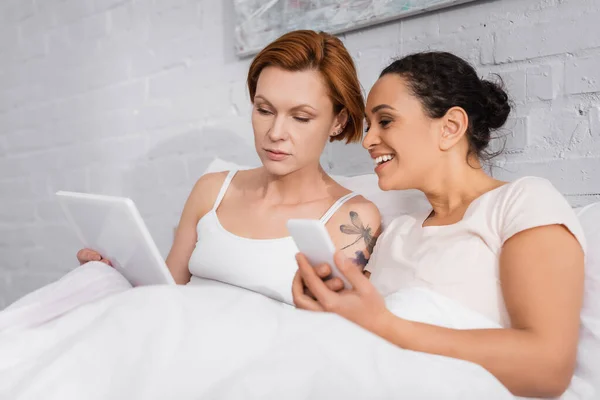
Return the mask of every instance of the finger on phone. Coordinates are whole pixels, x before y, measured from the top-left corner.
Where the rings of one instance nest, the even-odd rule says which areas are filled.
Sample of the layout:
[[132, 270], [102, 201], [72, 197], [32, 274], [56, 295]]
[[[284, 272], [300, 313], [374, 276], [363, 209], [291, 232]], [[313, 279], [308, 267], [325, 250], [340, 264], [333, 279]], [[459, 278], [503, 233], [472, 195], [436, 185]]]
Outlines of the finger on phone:
[[332, 278], [326, 281], [325, 280], [325, 284], [330, 290], [335, 291], [340, 291], [344, 289], [344, 285], [343, 281], [339, 278]]
[[326, 264], [321, 264], [315, 268], [315, 270], [318, 276], [322, 279], [326, 278], [330, 276], [332, 272], [330, 266]]

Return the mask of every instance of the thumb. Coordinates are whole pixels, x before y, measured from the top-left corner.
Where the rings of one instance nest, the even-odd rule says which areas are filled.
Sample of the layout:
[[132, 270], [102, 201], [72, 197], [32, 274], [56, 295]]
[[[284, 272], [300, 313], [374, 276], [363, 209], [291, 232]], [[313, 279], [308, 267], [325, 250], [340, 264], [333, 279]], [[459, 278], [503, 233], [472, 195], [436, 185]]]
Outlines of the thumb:
[[370, 284], [370, 282], [364, 275], [353, 261], [347, 257], [340, 251], [337, 251], [334, 256], [334, 260], [338, 269], [346, 278], [355, 290], [360, 291], [366, 287], [364, 286]]

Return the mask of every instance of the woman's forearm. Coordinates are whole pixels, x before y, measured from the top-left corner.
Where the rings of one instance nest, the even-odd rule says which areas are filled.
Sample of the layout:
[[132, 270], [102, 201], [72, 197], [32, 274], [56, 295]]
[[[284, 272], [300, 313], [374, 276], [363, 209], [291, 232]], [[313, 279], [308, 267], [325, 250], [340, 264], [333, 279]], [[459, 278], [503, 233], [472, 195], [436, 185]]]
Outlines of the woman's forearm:
[[402, 348], [470, 361], [480, 365], [491, 373], [515, 395], [527, 397], [554, 397], [562, 394], [570, 382], [575, 362], [559, 348], [551, 348], [545, 340], [536, 333], [528, 330], [506, 329], [457, 330], [404, 320], [389, 313], [376, 334]]

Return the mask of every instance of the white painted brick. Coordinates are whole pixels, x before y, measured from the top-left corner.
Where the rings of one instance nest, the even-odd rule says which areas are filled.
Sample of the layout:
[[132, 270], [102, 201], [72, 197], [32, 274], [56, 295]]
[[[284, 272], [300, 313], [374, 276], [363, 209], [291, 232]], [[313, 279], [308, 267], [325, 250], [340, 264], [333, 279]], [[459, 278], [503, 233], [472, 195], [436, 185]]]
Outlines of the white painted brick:
[[36, 9], [35, 4], [33, 0], [10, 0], [6, 2], [8, 6], [3, 11], [5, 18], [9, 21], [19, 22], [31, 16], [35, 13]]
[[522, 152], [529, 146], [528, 117], [511, 117], [507, 122], [503, 128], [497, 132], [493, 134], [493, 138], [490, 142], [490, 152], [495, 153], [501, 151], [508, 153]]
[[214, 159], [216, 157], [208, 154], [199, 154], [193, 154], [186, 156], [186, 161], [188, 169], [188, 173], [191, 182], [195, 183], [202, 175], [206, 169]]
[[248, 89], [246, 85], [245, 81], [238, 81], [230, 84], [231, 95], [230, 102], [235, 111], [236, 114], [245, 116], [250, 117], [252, 112], [252, 105], [250, 101]]
[[74, 116], [81, 117], [87, 117], [97, 115], [100, 113], [113, 110], [134, 110], [140, 107], [144, 103], [146, 96], [146, 91], [144, 82], [132, 82], [119, 85], [101, 88], [97, 90], [86, 92], [80, 95], [58, 101], [54, 112], [58, 119], [68, 119]]
[[181, 186], [189, 181], [187, 173], [187, 166], [183, 158], [179, 157], [170, 157], [165, 159], [158, 159], [152, 162], [153, 167], [156, 175], [158, 184], [166, 186]]
[[[354, 32], [350, 35], [345, 35], [343, 38], [343, 42], [346, 47], [351, 53], [355, 53], [358, 51], [371, 50], [375, 48], [384, 48], [382, 49], [394, 48], [400, 51], [401, 37], [401, 24], [394, 24], [390, 25], [380, 25], [372, 27], [369, 31], [362, 31]], [[379, 38], [375, 41], [373, 39], [373, 37]]]
[[382, 70], [392, 62], [391, 57], [382, 57], [379, 51], [366, 51], [361, 54], [360, 58], [356, 59], [356, 65], [360, 81], [364, 88], [370, 88], [377, 80]]
[[22, 227], [10, 228], [0, 227], [0, 236], [2, 239], [2, 246], [17, 248], [30, 248], [35, 247], [36, 243], [34, 238], [32, 234], [32, 228], [28, 227]]
[[477, 32], [462, 33], [458, 35], [446, 36], [442, 36], [437, 40], [431, 40], [424, 38], [410, 39], [403, 41], [402, 52], [404, 55], [416, 52], [429, 51], [443, 51], [450, 52], [464, 59], [473, 64], [477, 64], [481, 58], [481, 53], [478, 40], [486, 34], [481, 30]]
[[81, 121], [77, 121], [68, 128], [78, 131], [77, 138], [81, 141], [88, 141], [100, 138], [124, 137], [130, 135], [140, 134], [137, 122], [137, 118], [133, 111], [127, 110], [115, 110], [96, 115]]
[[494, 52], [493, 52], [495, 40], [495, 34], [486, 34], [488, 35], [483, 35], [479, 38], [478, 43], [480, 47], [480, 57], [479, 61], [482, 65], [495, 64]]
[[136, 163], [130, 166], [124, 177], [124, 186], [132, 193], [149, 191], [158, 186], [159, 182], [157, 171], [153, 166], [147, 163]]
[[185, 204], [191, 192], [191, 190], [195, 181], [187, 184], [174, 187], [168, 192], [168, 196], [172, 205], [172, 207], [168, 210], [172, 212], [173, 220], [177, 223], [182, 212]]
[[20, 173], [18, 176], [22, 176], [27, 175], [31, 176], [40, 171], [45, 173], [57, 170], [60, 164], [59, 158], [60, 154], [59, 150], [50, 147], [43, 150], [27, 152], [26, 153], [20, 154], [11, 159], [13, 166], [15, 166]]
[[173, 242], [174, 229], [175, 229], [178, 223], [177, 219], [162, 215], [152, 217], [145, 220], [146, 225], [162, 256], [166, 258]]
[[153, 13], [158, 14], [162, 14], [171, 10], [175, 9], [179, 9], [183, 8], [186, 4], [191, 2], [188, 0], [172, 0], [167, 2], [160, 0], [147, 0], [148, 7]]
[[64, 27], [59, 27], [52, 29], [46, 33], [46, 39], [48, 48], [49, 56], [52, 57], [62, 57], [65, 62], [69, 65], [69, 60], [64, 57], [68, 51], [73, 51], [73, 47], [69, 35], [69, 26]]
[[79, 121], [71, 121], [61, 120], [63, 121], [58, 121], [51, 125], [49, 130], [47, 130], [45, 136], [50, 143], [50, 146], [57, 147], [61, 147], [67, 145], [73, 145], [86, 140], [89, 140], [89, 136], [84, 124]]
[[50, 192], [48, 185], [48, 172], [41, 172], [37, 171], [30, 176], [32, 191], [34, 194], [37, 201], [44, 201], [54, 196], [54, 193]]
[[129, 79], [130, 69], [129, 63], [126, 59], [122, 61], [102, 61], [90, 62], [70, 69], [66, 69], [55, 75], [53, 81], [47, 82], [47, 86], [44, 87], [44, 91], [48, 93], [61, 93], [62, 96], [68, 96], [76, 94], [82, 94], [87, 95], [86, 91], [104, 86], [125, 82]]
[[145, 220], [148, 216], [164, 215], [165, 210], [169, 210], [173, 205], [166, 192], [146, 192], [139, 190], [134, 191], [129, 188], [128, 196], [133, 200]]
[[130, 3], [133, 1], [131, 0], [93, 0], [93, 2], [94, 10], [97, 12], [101, 11], [105, 11], [119, 6], [123, 4]]
[[21, 39], [29, 40], [35, 38], [39, 38], [45, 33], [49, 31], [52, 27], [56, 26], [55, 21], [49, 13], [37, 12], [26, 19], [20, 22], [18, 25]]
[[[2, 268], [0, 271], [0, 285], [6, 284], [6, 287], [11, 286], [7, 283], [10, 281], [10, 275], [14, 275], [14, 271], [20, 269], [18, 268], [24, 265], [23, 260], [23, 250], [19, 249], [4, 247], [0, 247], [0, 256], [2, 260]], [[4, 288], [0, 286], [1, 293], [5, 294]], [[4, 297], [5, 296], [0, 296], [0, 299]]]
[[27, 79], [31, 79], [27, 66], [16, 64], [9, 64], [0, 71], [0, 91], [6, 89], [11, 89], [17, 87], [22, 86], [24, 81], [27, 81]]
[[70, 169], [72, 170], [53, 171], [48, 177], [46, 183], [48, 191], [53, 194], [60, 190], [80, 192], [89, 192], [90, 190], [88, 174], [85, 169]]
[[538, 3], [528, 1], [512, 0], [503, 0], [500, 2], [475, 2], [459, 6], [441, 9], [438, 11], [439, 17], [439, 28], [441, 36], [464, 32], [468, 32], [480, 28], [484, 28], [488, 30], [498, 30], [504, 27], [510, 26], [516, 21], [522, 20], [535, 19], [535, 12], [541, 7]]
[[[167, 127], [174, 122], [174, 116], [176, 113], [171, 105], [145, 105], [139, 110], [138, 119], [141, 127], [148, 129], [158, 129]], [[181, 123], [180, 118], [176, 122], [177, 124]]]
[[125, 167], [112, 165], [101, 165], [90, 167], [90, 181], [89, 186], [91, 191], [94, 193], [120, 196], [124, 194], [124, 177], [127, 170]]
[[27, 224], [35, 222], [36, 215], [35, 210], [35, 203], [28, 201], [23, 201], [19, 199], [18, 201], [5, 202], [5, 201], [0, 202], [0, 224]]
[[589, 122], [591, 134], [593, 138], [600, 138], [600, 107], [594, 107], [589, 110]]
[[529, 119], [528, 117], [521, 117], [519, 118], [509, 118], [505, 126], [509, 130], [510, 134], [507, 136], [506, 149], [508, 151], [523, 151], [528, 147], [529, 143], [529, 133], [528, 129]]
[[595, 56], [591, 57], [571, 59], [566, 61], [565, 70], [565, 86], [567, 94], [580, 94], [585, 93], [600, 92], [600, 56]]
[[6, 179], [0, 180], [0, 198], [7, 200], [32, 200], [35, 198], [34, 193], [32, 189], [30, 180], [26, 178], [15, 178], [13, 179]]
[[145, 155], [147, 154], [147, 147], [145, 137], [141, 135], [114, 138], [108, 138], [100, 142], [96, 146], [100, 149], [101, 155], [98, 160], [102, 163], [127, 163], [136, 160], [145, 159]]
[[103, 62], [95, 63], [94, 65], [86, 66], [84, 71], [80, 77], [87, 82], [87, 88], [92, 89], [103, 86], [109, 85], [113, 85], [118, 83], [125, 82], [129, 79], [130, 73], [130, 63], [127, 59], [122, 61], [112, 62]]
[[8, 25], [9, 26], [0, 26], [0, 51], [12, 48], [19, 39], [19, 32], [16, 26], [12, 26]]
[[590, 33], [597, 31], [600, 18], [600, 13], [595, 13], [587, 13], [577, 18], [559, 19], [541, 23], [532, 22], [529, 26], [497, 32], [496, 39], [495, 58], [497, 62], [508, 62], [574, 52], [589, 48], [598, 47], [597, 34], [578, 34], [582, 32]]
[[552, 67], [548, 65], [541, 65], [543, 66], [538, 66], [527, 69], [527, 96], [528, 100], [550, 100], [556, 97], [558, 87], [557, 86], [553, 72]]
[[424, 36], [435, 40], [439, 37], [441, 28], [440, 23], [441, 17], [446, 18], [447, 14], [442, 15], [439, 13], [430, 13], [428, 14], [424, 14], [417, 18], [410, 18], [403, 20], [399, 25], [401, 26], [398, 35], [397, 40], [411, 38], [419, 38]]
[[202, 129], [196, 129], [180, 130], [180, 133], [175, 136], [163, 136], [151, 150], [149, 154], [149, 158], [161, 158], [165, 157], [192, 154], [192, 155], [203, 154], [209, 155], [211, 158], [216, 156], [225, 157], [229, 155], [237, 155], [247, 153], [254, 153], [254, 147], [249, 145], [243, 141], [237, 132], [229, 131], [220, 127], [213, 127], [207, 126]]
[[37, 228], [31, 230], [30, 236], [36, 245], [48, 249], [70, 249], [72, 255], [75, 256], [81, 245], [81, 243], [74, 230], [70, 227], [65, 219], [61, 224], [46, 224], [35, 227]]
[[530, 124], [531, 144], [544, 148], [552, 154], [556, 154], [582, 141], [587, 134], [588, 128], [588, 119], [582, 116], [574, 109], [565, 109], [557, 112], [547, 109], [532, 109], [529, 114]]
[[200, 17], [199, 7], [197, 2], [187, 2], [182, 7], [170, 9], [164, 12], [151, 14], [150, 19], [150, 23], [151, 27], [150, 31], [149, 39], [152, 43], [170, 40], [186, 36], [194, 35], [199, 33], [202, 27], [202, 21]]
[[23, 177], [27, 175], [28, 170], [23, 166], [19, 163], [16, 163], [14, 159], [10, 158], [2, 157], [4, 158], [0, 158], [0, 179], [8, 178]]
[[[512, 71], [505, 71], [497, 73], [502, 79], [511, 98], [515, 103], [524, 103], [526, 100], [526, 70], [514, 70]], [[495, 77], [487, 77], [493, 80]]]
[[66, 219], [64, 213], [57, 200], [54, 198], [51, 200], [46, 200], [38, 202], [35, 206], [35, 214], [39, 220], [43, 221], [47, 223], [65, 223]]
[[93, 13], [93, 6], [91, 0], [62, 0], [59, 2], [55, 2], [48, 6], [57, 24], [62, 25], [70, 23], [81, 19]]
[[230, 94], [228, 90], [221, 85], [207, 86], [199, 88], [192, 88], [187, 96], [176, 97], [173, 101], [173, 106], [176, 113], [174, 116], [174, 122], [194, 121], [203, 118], [213, 118], [224, 117], [234, 114], [230, 101]]
[[113, 34], [123, 31], [131, 31], [133, 27], [133, 6], [130, 4], [125, 4], [113, 9], [107, 14], [109, 17], [109, 21], [110, 33]]
[[373, 162], [369, 155], [360, 144], [351, 144], [347, 145], [341, 142], [334, 142], [326, 144], [330, 149], [332, 159], [334, 160], [330, 165], [330, 173], [335, 174], [340, 174], [350, 176], [359, 174], [364, 171], [373, 172]]
[[202, 79], [201, 70], [197, 67], [191, 69], [181, 67], [166, 72], [155, 77], [149, 79], [149, 96], [152, 98], [169, 98], [176, 95], [180, 95], [187, 92], [186, 88], [197, 88], [202, 85]]
[[199, 43], [195, 36], [190, 38], [185, 38], [164, 43], [155, 44], [152, 48], [141, 48], [133, 55], [132, 59], [134, 76], [142, 76], [161, 71], [187, 65], [205, 56], [206, 50], [204, 46]]
[[43, 135], [40, 131], [30, 130], [22, 130], [8, 133], [5, 137], [6, 144], [11, 150], [12, 154], [30, 150], [38, 150], [44, 148], [52, 143], [49, 139], [49, 135]]
[[53, 94], [57, 99], [61, 100], [85, 92], [87, 88], [87, 83], [81, 75], [81, 71], [66, 67], [59, 69], [46, 71], [43, 73], [44, 79], [42, 86], [42, 90], [46, 95], [46, 100], [50, 101]]
[[558, 159], [538, 160], [529, 162], [511, 163], [504, 165], [502, 169], [498, 168], [494, 170], [494, 176], [499, 179], [504, 180], [513, 180], [526, 175], [539, 176], [550, 180], [557, 188], [561, 192], [567, 194], [576, 194], [589, 193], [591, 188], [597, 183], [597, 177], [600, 176], [600, 163], [598, 158], [580, 158], [578, 159]]
[[109, 11], [110, 29], [110, 33], [113, 38], [118, 40], [117, 45], [123, 42], [146, 46], [151, 43], [148, 40], [151, 27], [150, 22], [150, 17], [151, 11], [146, 3], [140, 2], [133, 2], [118, 7]]
[[3, 133], [15, 131], [20, 130], [24, 130], [31, 129], [35, 128], [35, 122], [30, 118], [25, 118], [26, 114], [25, 109], [13, 109], [4, 113], [0, 113], [0, 126]]
[[108, 14], [102, 12], [101, 14], [90, 16], [77, 21], [70, 25], [68, 29], [70, 40], [74, 42], [80, 41], [87, 42], [92, 42], [105, 36], [108, 32]]
[[27, 61], [34, 58], [38, 58], [46, 56], [48, 53], [48, 48], [45, 36], [40, 36], [25, 40], [22, 40], [19, 46], [18, 51], [16, 55], [19, 61]]
[[0, 97], [0, 112], [6, 112], [12, 109], [35, 103], [39, 101], [41, 97], [41, 89], [37, 86], [24, 86], [4, 91], [2, 97]]

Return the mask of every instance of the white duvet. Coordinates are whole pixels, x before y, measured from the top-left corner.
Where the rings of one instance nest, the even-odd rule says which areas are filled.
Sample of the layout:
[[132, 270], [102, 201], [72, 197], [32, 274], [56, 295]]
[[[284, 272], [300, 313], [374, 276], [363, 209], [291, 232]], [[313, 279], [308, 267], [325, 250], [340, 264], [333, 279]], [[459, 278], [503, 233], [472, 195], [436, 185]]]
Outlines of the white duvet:
[[[252, 292], [215, 282], [207, 282], [198, 286], [160, 286], [129, 289], [121, 276], [102, 264], [92, 264], [76, 270], [61, 280], [27, 297], [0, 313], [0, 399], [87, 399], [346, 399], [513, 399], [506, 388], [484, 369], [472, 363], [400, 349], [336, 315], [301, 311]], [[426, 291], [416, 289], [395, 294], [386, 299], [390, 309], [403, 317], [461, 329], [495, 327], [492, 323], [446, 299]]]

